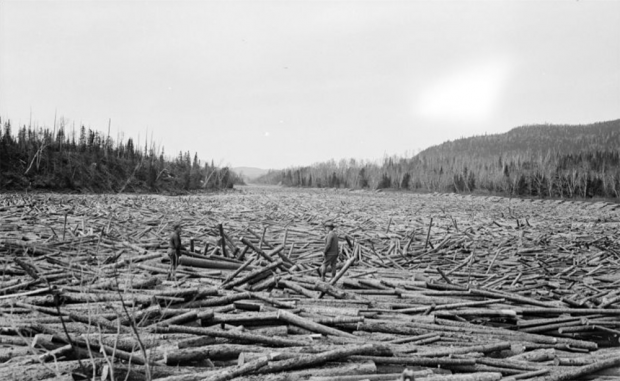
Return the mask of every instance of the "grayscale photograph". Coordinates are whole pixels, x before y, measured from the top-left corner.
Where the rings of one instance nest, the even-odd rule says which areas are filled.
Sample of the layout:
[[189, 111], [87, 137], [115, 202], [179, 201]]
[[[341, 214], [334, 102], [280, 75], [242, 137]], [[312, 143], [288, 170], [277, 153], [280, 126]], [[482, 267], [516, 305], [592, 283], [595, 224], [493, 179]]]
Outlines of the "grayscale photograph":
[[100, 381], [620, 381], [620, 1], [610, 0], [127, 0], [0, 0], [0, 381]]

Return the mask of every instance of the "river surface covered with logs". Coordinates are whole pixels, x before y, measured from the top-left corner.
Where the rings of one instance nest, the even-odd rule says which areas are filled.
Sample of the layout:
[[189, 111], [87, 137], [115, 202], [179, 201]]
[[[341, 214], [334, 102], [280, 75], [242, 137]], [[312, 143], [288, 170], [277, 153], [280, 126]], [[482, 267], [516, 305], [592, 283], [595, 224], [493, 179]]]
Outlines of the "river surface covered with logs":
[[[620, 380], [620, 205], [613, 203], [366, 191], [285, 189], [274, 187], [242, 187], [231, 192], [185, 196], [129, 195], [0, 194], [0, 380], [267, 380], [506, 380]], [[317, 270], [323, 259], [325, 222], [335, 222], [341, 250], [337, 275], [322, 282]], [[168, 280], [168, 242], [174, 222], [181, 222], [184, 249], [175, 280]]]

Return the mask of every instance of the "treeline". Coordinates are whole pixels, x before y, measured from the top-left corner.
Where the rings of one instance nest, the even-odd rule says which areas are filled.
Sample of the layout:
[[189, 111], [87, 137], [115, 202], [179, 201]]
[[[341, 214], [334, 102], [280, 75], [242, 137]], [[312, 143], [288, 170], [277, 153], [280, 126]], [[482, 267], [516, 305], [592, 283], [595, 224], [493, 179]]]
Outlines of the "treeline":
[[81, 126], [78, 131], [69, 131], [63, 118], [52, 128], [36, 128], [21, 126], [14, 132], [10, 121], [5, 121], [0, 129], [0, 190], [17, 190], [32, 189], [65, 190], [85, 192], [178, 192], [202, 189], [212, 189], [231, 188], [242, 181], [235, 173], [227, 168], [216, 167], [212, 162], [202, 164], [197, 155], [191, 156], [189, 152], [181, 152], [173, 158], [166, 157], [163, 147], [156, 147], [153, 143], [138, 147], [132, 138], [113, 140], [109, 135]]
[[520, 127], [503, 134], [461, 139], [430, 148], [411, 158], [387, 157], [378, 163], [350, 160], [334, 161], [270, 172], [259, 178], [257, 182], [289, 186], [382, 189], [388, 188], [438, 192], [477, 193], [489, 193], [506, 195], [571, 198], [589, 198], [593, 197], [620, 198], [620, 120], [585, 126], [553, 126], [549, 125]]

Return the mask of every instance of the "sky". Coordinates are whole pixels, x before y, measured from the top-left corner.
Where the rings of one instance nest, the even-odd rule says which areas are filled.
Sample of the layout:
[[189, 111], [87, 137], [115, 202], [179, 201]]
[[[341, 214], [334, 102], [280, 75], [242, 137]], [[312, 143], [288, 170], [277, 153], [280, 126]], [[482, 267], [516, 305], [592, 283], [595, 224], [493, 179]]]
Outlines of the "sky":
[[119, 137], [151, 142], [171, 157], [187, 151], [215, 164], [279, 169], [341, 159], [374, 160], [393, 155], [408, 156], [445, 141], [476, 135], [502, 133], [521, 125], [542, 123], [581, 124], [620, 119], [620, 1], [469, 1], [315, 1], [55, 1], [0, 0], [0, 117], [16, 125], [51, 126], [62, 117], [68, 128], [83, 126]]

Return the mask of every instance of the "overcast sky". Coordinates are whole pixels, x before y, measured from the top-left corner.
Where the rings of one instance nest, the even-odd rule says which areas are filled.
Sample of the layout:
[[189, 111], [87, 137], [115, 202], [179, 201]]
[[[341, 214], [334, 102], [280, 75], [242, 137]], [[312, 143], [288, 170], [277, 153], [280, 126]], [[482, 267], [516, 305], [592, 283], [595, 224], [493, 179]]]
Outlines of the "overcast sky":
[[500, 133], [524, 124], [547, 123], [583, 124], [620, 118], [620, 1], [118, 1], [0, 1], [0, 116], [16, 125], [33, 124], [52, 126], [55, 113], [74, 123], [107, 133], [109, 119], [113, 138], [120, 132], [143, 142], [147, 131], [169, 156], [185, 150], [222, 165], [282, 168], [341, 158], [376, 159], [388, 155], [412, 153], [447, 140], [487, 133]]

